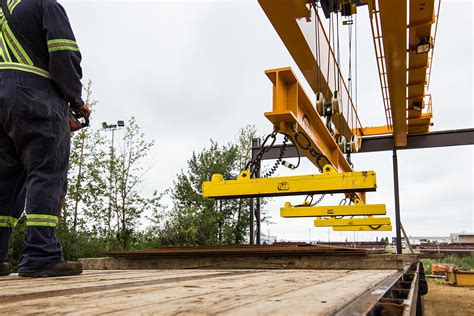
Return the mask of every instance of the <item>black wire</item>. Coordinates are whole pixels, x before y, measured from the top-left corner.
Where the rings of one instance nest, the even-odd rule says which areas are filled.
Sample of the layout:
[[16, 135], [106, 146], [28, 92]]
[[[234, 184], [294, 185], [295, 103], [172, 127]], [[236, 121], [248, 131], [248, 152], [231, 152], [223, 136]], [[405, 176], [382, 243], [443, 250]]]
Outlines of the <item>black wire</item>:
[[271, 167], [269, 171], [267, 171], [263, 177], [263, 178], [267, 178], [275, 174], [275, 173], [281, 164], [282, 164], [285, 152], [286, 152], [287, 143], [289, 142], [289, 139], [286, 135], [284, 138], [282, 147], [280, 149], [280, 153], [275, 163], [272, 168]]
[[373, 230], [377, 230], [381, 228], [383, 226], [381, 225], [375, 226], [369, 225], [369, 227]]

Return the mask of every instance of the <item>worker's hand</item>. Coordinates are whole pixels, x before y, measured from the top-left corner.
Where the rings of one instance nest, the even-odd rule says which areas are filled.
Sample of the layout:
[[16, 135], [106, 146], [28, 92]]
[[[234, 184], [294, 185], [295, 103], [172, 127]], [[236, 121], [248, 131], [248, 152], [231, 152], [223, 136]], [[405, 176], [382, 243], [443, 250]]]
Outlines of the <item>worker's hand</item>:
[[91, 114], [92, 110], [89, 105], [90, 104], [84, 103], [79, 109], [82, 111], [85, 118], [89, 119]]
[[92, 111], [90, 107], [87, 103], [85, 103], [79, 107], [70, 107], [69, 112], [69, 119], [70, 131], [73, 132], [77, 131], [85, 127], [89, 126], [89, 119]]

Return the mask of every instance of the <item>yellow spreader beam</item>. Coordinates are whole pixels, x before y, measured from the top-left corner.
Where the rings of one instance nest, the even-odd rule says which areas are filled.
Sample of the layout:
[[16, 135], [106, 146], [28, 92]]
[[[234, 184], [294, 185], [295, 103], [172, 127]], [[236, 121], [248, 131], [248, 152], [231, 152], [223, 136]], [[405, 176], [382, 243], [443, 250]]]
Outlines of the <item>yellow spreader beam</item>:
[[333, 231], [355, 231], [374, 232], [382, 232], [391, 231], [393, 230], [392, 225], [383, 225], [379, 226], [339, 226], [333, 227]]
[[316, 219], [313, 224], [317, 227], [322, 227], [345, 226], [370, 226], [387, 225], [391, 225], [390, 218], [382, 218], [371, 217], [367, 218], [355, 218], [345, 219], [347, 218], [339, 219], [332, 218], [330, 219]]
[[365, 205], [361, 203], [353, 205], [343, 206], [292, 206], [291, 203], [285, 203], [285, 206], [280, 209], [280, 215], [285, 218], [304, 217], [338, 216], [348, 216], [381, 215], [386, 215], [386, 206], [383, 204]]
[[264, 197], [335, 193], [367, 192], [376, 190], [376, 176], [374, 171], [354, 172], [339, 173], [330, 165], [326, 165], [323, 169], [324, 174], [301, 176], [266, 178], [251, 178], [248, 171], [243, 171], [236, 180], [224, 180], [223, 176], [219, 174], [213, 175], [212, 181], [203, 183], [203, 196], [209, 198], [231, 198]]

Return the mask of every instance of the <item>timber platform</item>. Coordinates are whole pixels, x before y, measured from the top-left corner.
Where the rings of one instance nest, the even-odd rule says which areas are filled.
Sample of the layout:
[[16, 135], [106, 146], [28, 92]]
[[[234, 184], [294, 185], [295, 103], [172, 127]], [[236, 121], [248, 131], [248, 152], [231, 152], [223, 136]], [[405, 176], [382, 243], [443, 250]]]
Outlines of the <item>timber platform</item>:
[[418, 296], [418, 267], [414, 260], [391, 255], [372, 254], [356, 249], [293, 245], [286, 246], [238, 247], [163, 248], [110, 254], [111, 258], [81, 259], [86, 270], [82, 276], [33, 279], [12, 276], [0, 278], [0, 315], [48, 314], [67, 315], [94, 315], [98, 314], [133, 315], [137, 314], [182, 315], [240, 315], [244, 314], [261, 315], [363, 315], [389, 311], [391, 316], [412, 312]]

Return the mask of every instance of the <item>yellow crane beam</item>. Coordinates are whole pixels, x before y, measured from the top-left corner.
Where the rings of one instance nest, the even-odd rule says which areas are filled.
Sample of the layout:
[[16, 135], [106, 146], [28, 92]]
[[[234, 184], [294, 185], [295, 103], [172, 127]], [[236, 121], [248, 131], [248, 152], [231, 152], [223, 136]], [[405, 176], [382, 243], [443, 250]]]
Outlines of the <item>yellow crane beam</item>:
[[323, 174], [300, 176], [285, 177], [263, 178], [251, 178], [251, 173], [244, 170], [236, 180], [224, 180], [223, 176], [219, 174], [213, 175], [212, 180], [204, 183], [202, 187], [204, 197], [211, 198], [230, 198], [263, 197], [301, 195], [333, 193], [348, 193], [374, 191], [376, 190], [376, 177], [375, 172], [371, 171], [339, 173], [330, 165], [325, 165]]
[[392, 225], [382, 225], [378, 226], [339, 226], [333, 227], [333, 231], [354, 231], [373, 232], [383, 232], [392, 231], [393, 229]]
[[340, 216], [357, 216], [380, 215], [386, 215], [387, 210], [385, 204], [377, 204], [367, 205], [360, 203], [354, 205], [350, 205], [326, 206], [292, 206], [291, 203], [285, 203], [285, 206], [280, 209], [280, 215], [285, 218], [306, 217]]
[[407, 119], [407, 27], [407, 1], [403, 0], [378, 0], [378, 5], [380, 13], [380, 21], [382, 31], [386, 70], [391, 109], [391, 113], [393, 124], [393, 131], [395, 146], [399, 147], [403, 147], [407, 145], [407, 134], [408, 130]]
[[390, 218], [367, 217], [369, 218], [347, 218], [337, 219], [333, 218], [327, 219], [316, 219], [313, 224], [317, 227], [322, 227], [345, 226], [373, 226], [375, 227], [381, 225], [391, 225]]
[[[344, 75], [342, 74], [335, 55], [330, 45], [328, 37], [320, 20], [316, 13], [312, 11], [308, 4], [314, 2], [309, 0], [259, 0], [259, 3], [281, 39], [306, 79], [314, 93], [322, 92], [326, 100], [331, 100], [334, 91], [339, 87], [342, 103], [346, 112], [349, 106], [357, 126], [361, 125], [348, 90]], [[332, 122], [336, 126], [338, 133], [350, 140], [353, 134], [343, 113], [332, 116]], [[316, 54], [314, 41], [317, 33], [319, 34], [320, 44], [319, 55], [321, 61], [318, 65]]]
[[[320, 169], [327, 164], [332, 164], [339, 172], [351, 172], [352, 169], [334, 139], [317, 112], [313, 104], [297, 79], [291, 68], [282, 68], [278, 69], [267, 70], [266, 74], [273, 84], [273, 110], [264, 114], [281, 132], [292, 136], [301, 153], [303, 153], [315, 165]], [[322, 159], [318, 159], [307, 150], [305, 149], [305, 145], [309, 145], [326, 158]], [[304, 139], [296, 138], [295, 132], [299, 132], [303, 133], [308, 137], [310, 144]], [[303, 146], [298, 146], [298, 143], [304, 143]]]

